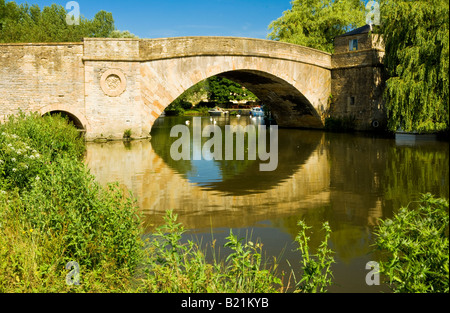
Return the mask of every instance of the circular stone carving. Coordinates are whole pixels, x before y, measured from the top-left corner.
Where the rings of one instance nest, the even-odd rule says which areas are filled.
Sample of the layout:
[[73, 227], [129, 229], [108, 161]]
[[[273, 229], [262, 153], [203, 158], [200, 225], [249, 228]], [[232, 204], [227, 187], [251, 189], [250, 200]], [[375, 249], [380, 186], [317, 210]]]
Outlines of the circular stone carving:
[[103, 73], [100, 81], [100, 85], [102, 89], [105, 94], [111, 97], [116, 97], [121, 95], [126, 89], [126, 80], [125, 76], [121, 70], [115, 69], [110, 69]]

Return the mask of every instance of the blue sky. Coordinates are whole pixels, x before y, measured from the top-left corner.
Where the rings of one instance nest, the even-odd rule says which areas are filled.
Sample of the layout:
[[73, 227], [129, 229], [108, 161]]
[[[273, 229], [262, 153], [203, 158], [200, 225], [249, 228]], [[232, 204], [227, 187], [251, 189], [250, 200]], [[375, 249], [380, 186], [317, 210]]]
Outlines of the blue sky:
[[[129, 0], [125, 1], [111, 0], [100, 0], [96, 1], [78, 0], [81, 14], [90, 19], [100, 10], [112, 12], [116, 27], [121, 30], [128, 30], [142, 38], [152, 38], [190, 36], [230, 36], [260, 38], [266, 38], [270, 22], [281, 16], [284, 11], [291, 8], [290, 0], [163, 0], [153, 0], [147, 1]], [[41, 9], [53, 3], [65, 6], [69, 0], [16, 0], [17, 3], [37, 4]]]

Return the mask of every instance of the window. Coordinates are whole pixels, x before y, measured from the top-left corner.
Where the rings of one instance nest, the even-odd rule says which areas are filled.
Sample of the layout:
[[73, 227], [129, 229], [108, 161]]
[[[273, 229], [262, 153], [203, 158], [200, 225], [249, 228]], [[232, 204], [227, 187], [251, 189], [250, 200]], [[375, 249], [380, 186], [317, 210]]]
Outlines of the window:
[[356, 39], [351, 39], [349, 42], [349, 51], [353, 51], [358, 50], [358, 40]]
[[354, 96], [350, 96], [349, 98], [348, 96], [348, 104], [352, 106], [355, 105], [355, 98]]

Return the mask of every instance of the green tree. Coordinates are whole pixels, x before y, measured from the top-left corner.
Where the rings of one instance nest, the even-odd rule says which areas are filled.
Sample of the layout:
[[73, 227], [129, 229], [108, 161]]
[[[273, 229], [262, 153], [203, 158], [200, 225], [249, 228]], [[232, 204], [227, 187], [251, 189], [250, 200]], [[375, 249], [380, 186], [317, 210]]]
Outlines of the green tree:
[[215, 76], [207, 79], [207, 85], [208, 97], [210, 101], [214, 101], [220, 104], [224, 104], [232, 101], [233, 100], [245, 100], [252, 101], [257, 100], [256, 96], [248, 90], [244, 88], [240, 85], [228, 79]]
[[118, 30], [114, 30], [107, 36], [110, 38], [135, 38], [135, 39], [139, 38], [139, 37], [132, 33], [127, 30], [123, 31]]
[[93, 37], [104, 38], [109, 36], [109, 34], [115, 30], [114, 21], [112, 14], [112, 13], [101, 10], [94, 17], [90, 24], [90, 28], [89, 29], [91, 32], [89, 37]]
[[359, 0], [293, 0], [291, 9], [284, 12], [282, 16], [269, 25], [270, 32], [268, 38], [274, 40], [297, 44], [329, 52], [334, 52], [334, 47], [333, 42], [335, 37], [343, 34], [353, 29], [365, 25], [365, 13], [364, 2]]
[[80, 16], [80, 25], [69, 25], [66, 21], [67, 11], [63, 6], [54, 4], [43, 8], [42, 10], [36, 5], [23, 4], [19, 5], [13, 1], [5, 2], [5, 0], [0, 0], [0, 42], [5, 43], [10, 42], [77, 42], [82, 41], [84, 37], [94, 37], [133, 38], [133, 34], [116, 30], [113, 17], [111, 13], [104, 11], [100, 11], [90, 20]]
[[389, 128], [394, 131], [401, 127], [404, 131], [433, 132], [448, 129], [449, 122], [449, 3], [445, 0], [419, 0], [415, 1], [399, 0], [383, 0], [381, 4], [381, 24], [380, 31], [384, 40], [386, 53], [384, 62], [390, 77], [386, 83], [385, 96], [386, 106], [389, 122]]

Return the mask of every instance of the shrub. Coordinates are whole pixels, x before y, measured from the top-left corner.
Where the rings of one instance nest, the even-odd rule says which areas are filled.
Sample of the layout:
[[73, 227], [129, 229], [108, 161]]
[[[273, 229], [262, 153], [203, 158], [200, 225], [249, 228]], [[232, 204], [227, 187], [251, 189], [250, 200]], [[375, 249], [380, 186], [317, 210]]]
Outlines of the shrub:
[[23, 189], [27, 188], [34, 179], [39, 179], [39, 175], [43, 168], [46, 159], [25, 140], [15, 134], [11, 134], [4, 132], [0, 132], [0, 188], [7, 190], [15, 188]]
[[0, 127], [0, 287], [0, 291], [11, 292], [58, 292], [72, 290], [65, 283], [66, 265], [70, 260], [79, 263], [82, 271], [82, 287], [74, 291], [102, 291], [125, 290], [142, 255], [140, 219], [137, 214], [137, 206], [131, 196], [126, 196], [116, 183], [105, 188], [99, 185], [90, 173], [81, 159], [84, 151], [84, 142], [76, 129], [63, 118], [50, 116], [44, 117], [34, 114], [21, 114], [12, 117]]
[[90, 269], [96, 268], [104, 259], [113, 260], [117, 267], [128, 267], [132, 269], [137, 264], [141, 247], [139, 239], [140, 231], [136, 205], [130, 198], [126, 198], [117, 185], [110, 185], [106, 188], [101, 187], [90, 174], [82, 162], [68, 158], [62, 158], [48, 165], [40, 180], [33, 182], [31, 190], [23, 194], [24, 207], [26, 220], [30, 222], [32, 228], [41, 232], [64, 233], [65, 256], [68, 262], [73, 260]]
[[393, 218], [382, 221], [377, 231], [376, 247], [383, 252], [386, 259], [380, 263], [380, 271], [389, 278], [389, 283], [394, 292], [449, 293], [449, 207], [448, 200], [436, 198], [429, 194], [425, 194], [419, 202], [413, 202], [405, 208], [401, 208]]
[[10, 116], [7, 122], [0, 126], [0, 133], [5, 133], [18, 136], [23, 141], [41, 153], [46, 155], [50, 158], [63, 155], [68, 155], [79, 158], [83, 156], [85, 149], [84, 139], [80, 135], [77, 129], [65, 118], [60, 115], [48, 115], [41, 117], [38, 113], [21, 113]]

